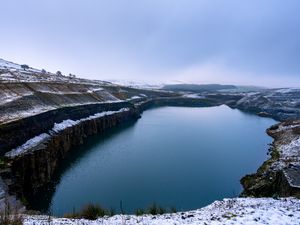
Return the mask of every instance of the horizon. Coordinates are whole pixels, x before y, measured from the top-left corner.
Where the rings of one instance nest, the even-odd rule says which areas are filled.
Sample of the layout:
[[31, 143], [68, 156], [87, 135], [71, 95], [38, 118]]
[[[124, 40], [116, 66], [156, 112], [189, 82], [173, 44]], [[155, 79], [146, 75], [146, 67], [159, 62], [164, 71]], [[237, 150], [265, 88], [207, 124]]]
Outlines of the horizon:
[[[112, 79], [108, 80], [98, 80], [101, 81], [105, 81], [117, 84], [128, 86], [133, 85], [137, 85], [137, 86], [145, 84], [151, 86], [151, 85], [155, 86], [174, 85], [222, 85], [227, 86], [225, 85], [230, 85], [238, 87], [247, 87], [251, 88], [251, 87], [255, 88], [268, 89], [283, 89], [287, 88], [296, 89], [300, 88], [300, 84], [299, 86], [284, 86], [272, 87], [256, 85], [248, 84], [242, 84], [236, 83], [238, 84], [228, 83], [195, 83], [197, 82], [191, 83], [187, 83], [183, 81], [174, 80], [167, 82], [146, 82], [141, 80], [137, 81], [130, 80], [126, 79]], [[26, 65], [30, 67], [32, 69], [43, 70], [43, 69], [47, 72], [54, 74], [59, 71], [61, 72], [60, 70], [54, 71], [50, 71], [45, 68], [41, 68], [33, 67], [25, 63], [21, 63], [15, 62], [1, 58], [0, 59], [1, 60], [3, 60], [7, 62], [19, 65]], [[83, 79], [88, 79], [93, 80], [93, 79], [86, 77], [77, 76], [77, 75], [69, 73], [70, 74], [64, 73], [62, 73], [62, 75], [67, 77], [71, 74], [76, 76], [76, 78]]]
[[5, 21], [2, 26], [3, 34], [0, 38], [1, 58], [19, 64], [27, 64], [31, 67], [50, 71], [54, 73], [59, 70], [64, 74], [72, 73], [82, 78], [111, 81], [113, 80], [143, 82], [154, 84], [185, 83], [196, 84], [224, 84], [273, 88], [288, 87], [299, 87], [300, 81], [300, 22], [297, 11], [300, 7], [300, 2], [296, 0], [290, 0], [283, 2], [279, 0], [269, 0], [262, 2], [258, 0], [243, 2], [236, 0], [230, 0], [226, 2], [203, 0], [199, 1], [193, 0], [188, 2], [180, 1], [142, 1], [132, 0], [126, 3], [116, 0], [108, 2], [92, 0], [82, 2], [51, 0], [43, 1], [31, 0], [24, 2], [12, 1], [2, 3], [3, 12], [0, 16], [1, 21]]

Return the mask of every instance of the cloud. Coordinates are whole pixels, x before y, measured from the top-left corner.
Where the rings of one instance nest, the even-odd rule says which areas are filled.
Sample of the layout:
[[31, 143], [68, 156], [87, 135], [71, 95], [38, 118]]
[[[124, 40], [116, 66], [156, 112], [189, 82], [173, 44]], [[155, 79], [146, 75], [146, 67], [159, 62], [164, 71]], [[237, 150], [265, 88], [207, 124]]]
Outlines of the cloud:
[[289, 86], [293, 86], [299, 81], [300, 73], [300, 23], [298, 10], [300, 6], [300, 1], [296, 0], [249, 0], [245, 1], [235, 0], [224, 1], [220, 0], [159, 0], [137, 0], [123, 1], [119, 0], [103, 1], [98, 0], [74, 1], [47, 0], [43, 1], [33, 0], [22, 2], [13, 0], [2, 3], [2, 11], [0, 18], [3, 23], [2, 28], [3, 34], [0, 38], [1, 57], [54, 71], [60, 70], [66, 73], [74, 73], [84, 77], [102, 79], [131, 79], [163, 81], [178, 79], [193, 82], [252, 83], [256, 85], [265, 85], [270, 86], [282, 83]]

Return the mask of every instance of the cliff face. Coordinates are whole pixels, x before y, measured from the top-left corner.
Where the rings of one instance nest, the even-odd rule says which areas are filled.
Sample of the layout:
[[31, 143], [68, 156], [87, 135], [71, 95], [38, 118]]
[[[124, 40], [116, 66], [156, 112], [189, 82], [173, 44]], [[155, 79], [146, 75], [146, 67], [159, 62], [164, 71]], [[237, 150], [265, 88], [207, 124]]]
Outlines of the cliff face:
[[300, 197], [300, 121], [291, 121], [285, 122], [273, 126], [267, 130], [267, 133], [275, 139], [270, 150], [271, 158], [268, 160], [258, 169], [257, 173], [243, 177], [241, 181], [244, 188], [242, 195], [247, 196], [265, 197], [278, 196], [296, 196]]
[[100, 134], [124, 121], [137, 119], [140, 116], [134, 108], [128, 109], [108, 115], [102, 116], [98, 118], [82, 120], [76, 124], [60, 130], [55, 133], [49, 131], [50, 137], [27, 150], [11, 157], [9, 164], [10, 174], [10, 178], [13, 182], [9, 190], [13, 190], [18, 196], [26, 199], [29, 196], [34, 196], [38, 190], [50, 184], [53, 179], [53, 177], [59, 166], [63, 163], [65, 158], [70, 154], [75, 147], [83, 143], [84, 139], [88, 136], [96, 134]]
[[121, 102], [119, 103], [100, 103], [96, 104], [82, 105], [71, 107], [65, 107], [53, 110], [48, 111], [34, 116], [28, 117], [9, 123], [4, 124], [0, 124], [0, 155], [2, 155], [6, 152], [24, 143], [29, 139], [40, 134], [45, 132], [51, 129], [55, 123], [59, 123], [64, 120], [71, 119], [76, 120], [82, 118], [87, 117], [96, 113], [104, 111], [115, 110], [124, 107], [132, 107], [132, 104], [125, 102]]

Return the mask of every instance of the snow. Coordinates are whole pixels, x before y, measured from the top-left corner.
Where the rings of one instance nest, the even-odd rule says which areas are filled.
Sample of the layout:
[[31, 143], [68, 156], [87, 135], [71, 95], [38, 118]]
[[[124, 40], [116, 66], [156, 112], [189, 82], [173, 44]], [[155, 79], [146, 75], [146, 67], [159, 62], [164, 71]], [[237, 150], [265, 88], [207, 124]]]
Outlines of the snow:
[[59, 95], [67, 95], [76, 94], [74, 95], [82, 94], [82, 92], [68, 91], [63, 92], [65, 91], [54, 91], [40, 90], [36, 90], [41, 93], [45, 93]]
[[202, 96], [198, 95], [200, 94], [186, 94], [182, 96], [186, 98], [192, 98], [203, 99], [206, 97]]
[[14, 101], [23, 97], [29, 96], [33, 94], [34, 93], [29, 91], [25, 92], [21, 93], [23, 94], [18, 94], [15, 92], [9, 91], [5, 91], [7, 92], [0, 92], [0, 98], [1, 100], [0, 105], [8, 103]]
[[91, 93], [105, 90], [102, 88], [92, 88], [90, 89], [86, 92]]
[[[300, 200], [292, 198], [283, 198], [278, 200], [270, 198], [234, 198], [232, 199], [225, 199], [221, 201], [217, 201], [206, 207], [192, 211], [182, 212], [172, 214], [156, 215], [158, 216], [150, 215], [137, 216], [133, 215], [118, 215], [111, 217], [100, 218], [94, 221], [79, 219], [51, 218], [51, 224], [55, 225], [126, 225], [188, 225], [206, 224], [213, 225], [229, 225], [233, 224], [240, 225], [253, 225], [258, 224], [263, 225], [286, 225], [288, 224], [295, 225], [299, 224], [300, 218]], [[45, 216], [25, 216], [24, 225], [44, 225], [49, 224], [49, 217]]]
[[293, 161], [299, 161], [296, 159], [298, 159], [300, 155], [300, 136], [297, 137], [292, 140], [292, 141], [287, 144], [285, 144], [280, 146], [280, 155], [281, 159], [285, 161], [289, 161], [293, 160], [294, 157], [296, 160]]
[[36, 147], [50, 138], [50, 135], [45, 133], [43, 133], [39, 135], [27, 141], [27, 142], [20, 146], [15, 149], [11, 150], [11, 151], [6, 153], [5, 156], [8, 157], [14, 157], [18, 155], [23, 154], [29, 151], [33, 148]]
[[12, 82], [24, 82], [28, 83], [33, 82], [59, 82], [78, 83], [82, 84], [101, 85], [112, 85], [112, 84], [104, 81], [92, 80], [85, 79], [79, 78], [75, 78], [67, 76], [58, 76], [54, 73], [49, 72], [43, 73], [42, 70], [36, 69], [29, 67], [30, 68], [24, 70], [21, 66], [21, 65], [14, 63], [1, 59], [0, 60], [0, 69], [2, 74], [0, 74], [0, 81], [5, 83]]
[[36, 115], [47, 111], [55, 109], [55, 107], [51, 106], [44, 106], [40, 105], [42, 106], [35, 106], [29, 109], [25, 110], [17, 111], [13, 113], [8, 113], [4, 115], [1, 115], [0, 119], [0, 123], [5, 124], [3, 123], [8, 123], [19, 119], [28, 117]]
[[62, 121], [61, 123], [55, 123], [54, 126], [50, 132], [52, 131], [56, 133], [57, 133], [64, 130], [65, 129], [76, 125], [84, 121], [92, 120], [95, 119], [110, 115], [111, 115], [131, 110], [128, 108], [123, 108], [117, 111], [107, 111], [99, 113], [93, 114], [95, 115], [89, 116], [89, 117], [74, 121], [75, 120], [70, 120], [70, 119]]
[[299, 91], [300, 89], [298, 88], [284, 88], [280, 89], [278, 89], [274, 92], [285, 94], [286, 93], [294, 92], [295, 91]]
[[128, 108], [123, 108], [117, 111], [107, 111], [95, 114], [96, 115], [90, 116], [88, 117], [80, 120], [80, 121], [84, 121], [100, 118], [106, 116], [115, 114], [120, 113], [131, 110]]
[[134, 96], [125, 100], [129, 101], [132, 100], [138, 99], [142, 98], [139, 96]]
[[15, 63], [10, 62], [2, 59], [0, 59], [0, 69], [4, 68], [13, 69], [20, 70], [22, 69], [21, 66]]
[[300, 124], [295, 124], [297, 125], [283, 126], [279, 126], [281, 127], [277, 130], [279, 131], [283, 131], [293, 129], [299, 127], [300, 127]]
[[76, 121], [74, 121], [69, 119], [67, 120], [62, 121], [64, 122], [59, 123], [55, 123], [53, 128], [52, 131], [56, 132], [56, 133], [61, 131], [69, 127], [71, 127], [76, 125], [80, 122]]
[[138, 89], [151, 89], [149, 90], [156, 89], [160, 89], [165, 85], [161, 83], [156, 83], [149, 84], [148, 82], [142, 81], [136, 81], [128, 80], [124, 79], [126, 80], [109, 80], [107, 81], [117, 85], [130, 87]]

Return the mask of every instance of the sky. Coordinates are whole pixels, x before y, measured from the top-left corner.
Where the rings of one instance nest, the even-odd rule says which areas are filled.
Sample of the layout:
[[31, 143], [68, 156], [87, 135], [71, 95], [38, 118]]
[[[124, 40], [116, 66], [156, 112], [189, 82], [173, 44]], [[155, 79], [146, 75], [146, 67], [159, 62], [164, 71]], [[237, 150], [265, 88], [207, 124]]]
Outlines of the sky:
[[0, 0], [0, 58], [53, 72], [59, 70], [66, 74], [72, 73], [80, 77], [103, 80], [129, 80], [137, 82], [160, 83], [212, 83], [254, 85], [270, 87], [300, 87], [300, 0], [294, 0], [41, 0]]

